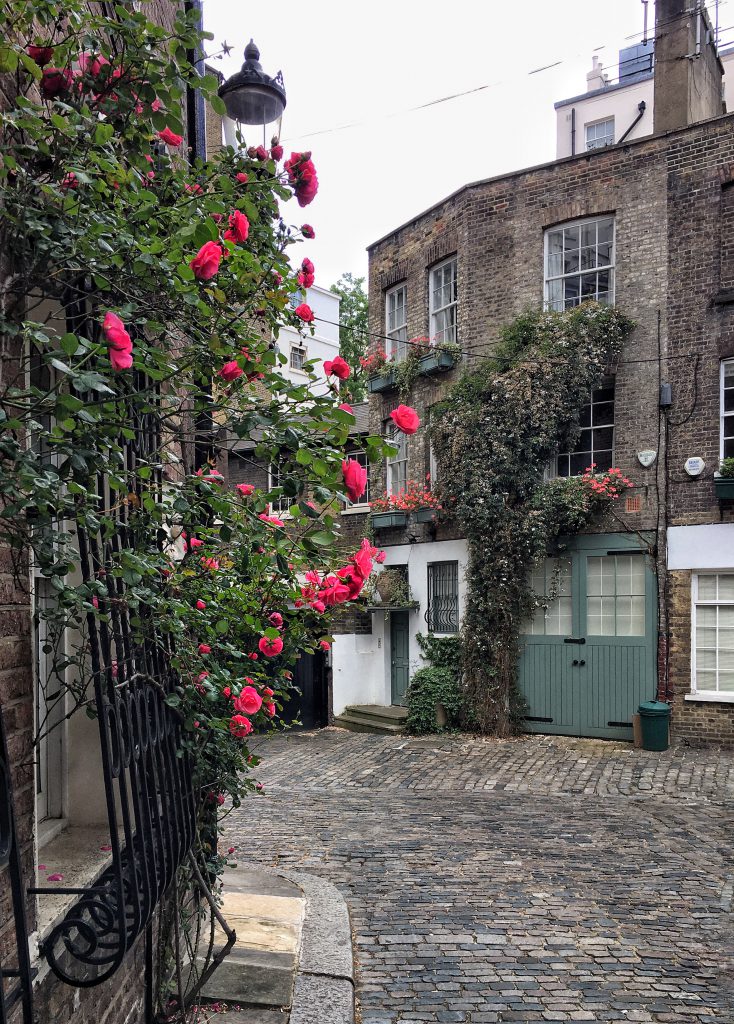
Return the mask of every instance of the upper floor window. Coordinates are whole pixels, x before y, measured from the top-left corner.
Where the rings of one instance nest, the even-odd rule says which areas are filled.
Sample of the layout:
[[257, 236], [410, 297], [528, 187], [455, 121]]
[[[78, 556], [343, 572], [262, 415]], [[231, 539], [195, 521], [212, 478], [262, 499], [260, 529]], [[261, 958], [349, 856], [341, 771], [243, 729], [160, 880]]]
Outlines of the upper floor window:
[[[281, 494], [272, 497], [270, 501], [270, 509], [272, 514], [277, 515], [288, 514], [291, 505], [295, 499], [285, 494]], [[273, 463], [269, 465], [268, 476], [268, 488], [270, 491], [282, 487], [283, 479], [283, 475], [279, 466]]]
[[431, 269], [429, 281], [430, 313], [430, 336], [433, 343], [450, 342], [457, 342], [457, 276], [458, 264], [456, 256]]
[[694, 656], [692, 670], [692, 691], [734, 695], [734, 574], [722, 573], [701, 573], [693, 577], [692, 605], [693, 609]]
[[721, 362], [720, 433], [721, 438], [720, 449], [720, 459], [734, 457], [734, 359], [729, 359]]
[[555, 462], [555, 475], [560, 477], [577, 476], [582, 474], [593, 464], [596, 472], [604, 472], [612, 467], [614, 459], [614, 384], [609, 384], [592, 392], [588, 403], [583, 407], [579, 421], [581, 429], [579, 438], [572, 450], [557, 455]]
[[386, 319], [388, 340], [387, 345], [387, 358], [397, 362], [403, 360], [407, 352], [407, 289], [404, 284], [388, 291], [386, 295]]
[[614, 220], [611, 216], [554, 227], [545, 232], [545, 301], [549, 308], [558, 311], [574, 307], [586, 300], [595, 300], [605, 304], [612, 304], [614, 300]]
[[307, 352], [306, 348], [302, 346], [292, 345], [290, 351], [290, 368], [298, 371], [305, 372], [305, 365], [307, 358]]
[[589, 150], [600, 148], [614, 144], [614, 118], [611, 118], [585, 125], [586, 141], [586, 149]]
[[394, 427], [388, 431], [388, 441], [399, 449], [394, 456], [387, 457], [387, 492], [391, 495], [397, 495], [400, 491], [404, 491], [407, 485], [408, 449], [408, 436]]
[[454, 634], [458, 632], [459, 624], [458, 562], [454, 561], [429, 563], [427, 567], [428, 579], [428, 607], [426, 617], [429, 633]]

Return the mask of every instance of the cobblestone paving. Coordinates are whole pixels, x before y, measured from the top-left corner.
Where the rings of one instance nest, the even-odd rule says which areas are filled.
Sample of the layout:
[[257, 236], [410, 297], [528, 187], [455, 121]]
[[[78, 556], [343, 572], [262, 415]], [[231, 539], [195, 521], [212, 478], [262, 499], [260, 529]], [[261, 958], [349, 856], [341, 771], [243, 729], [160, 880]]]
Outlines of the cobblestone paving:
[[505, 742], [457, 738], [439, 741], [359, 735], [326, 730], [280, 737], [260, 746], [266, 794], [231, 815], [225, 841], [236, 843], [241, 861], [277, 864], [321, 875], [340, 887], [350, 905], [356, 941], [359, 1007], [363, 1024], [391, 1024], [395, 1022], [604, 1021], [734, 1023], [734, 939], [731, 910], [734, 869], [734, 754], [681, 748], [657, 755], [619, 744], [537, 737]]

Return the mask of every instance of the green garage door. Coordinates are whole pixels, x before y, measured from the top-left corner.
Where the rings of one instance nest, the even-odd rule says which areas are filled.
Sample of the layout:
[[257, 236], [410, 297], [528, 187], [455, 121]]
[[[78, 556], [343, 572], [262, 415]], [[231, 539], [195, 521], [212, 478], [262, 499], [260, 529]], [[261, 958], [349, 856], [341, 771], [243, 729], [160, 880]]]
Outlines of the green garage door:
[[520, 689], [528, 704], [525, 725], [529, 731], [596, 737], [632, 738], [631, 718], [642, 700], [654, 699], [656, 690], [657, 619], [655, 577], [651, 558], [644, 553], [637, 538], [630, 535], [603, 535], [574, 538], [559, 557], [546, 559], [532, 575], [535, 593], [549, 595], [548, 608], [539, 608], [523, 636], [519, 673]]

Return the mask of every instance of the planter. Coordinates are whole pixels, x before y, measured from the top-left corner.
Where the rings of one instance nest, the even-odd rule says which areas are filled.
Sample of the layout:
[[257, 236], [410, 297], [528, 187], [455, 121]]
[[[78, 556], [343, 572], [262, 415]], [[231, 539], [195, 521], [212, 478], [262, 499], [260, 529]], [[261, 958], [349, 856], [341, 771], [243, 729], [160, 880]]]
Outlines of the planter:
[[370, 612], [381, 612], [388, 613], [392, 611], [407, 611], [411, 612], [420, 608], [420, 603], [416, 601], [399, 604], [368, 604], [366, 610]]
[[419, 361], [419, 372], [423, 375], [429, 375], [444, 372], [454, 367], [455, 363], [455, 358], [451, 353], [443, 351], [437, 351], [422, 357]]
[[714, 477], [714, 483], [716, 496], [719, 501], [734, 501], [734, 477]]
[[398, 511], [389, 511], [389, 512], [372, 513], [372, 525], [374, 529], [380, 529], [405, 527], [407, 523], [407, 513]]
[[394, 371], [390, 371], [390, 373], [384, 376], [382, 375], [373, 376], [368, 379], [368, 393], [383, 393], [394, 389], [396, 385], [395, 380]]
[[416, 522], [419, 523], [432, 523], [436, 521], [437, 517], [437, 510], [433, 508], [427, 507], [415, 510], [413, 514]]

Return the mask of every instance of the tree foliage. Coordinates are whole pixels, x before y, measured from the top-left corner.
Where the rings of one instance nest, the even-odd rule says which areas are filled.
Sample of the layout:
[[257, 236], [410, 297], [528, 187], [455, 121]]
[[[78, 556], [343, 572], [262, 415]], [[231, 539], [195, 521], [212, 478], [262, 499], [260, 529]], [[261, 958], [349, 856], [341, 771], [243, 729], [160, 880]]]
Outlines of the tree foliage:
[[337, 282], [331, 286], [330, 291], [340, 297], [340, 324], [339, 335], [340, 353], [352, 369], [352, 377], [342, 385], [342, 394], [354, 401], [362, 401], [365, 397], [364, 375], [360, 373], [360, 358], [366, 355], [369, 340], [368, 297], [364, 289], [365, 277], [355, 277], [348, 272], [341, 275]]

